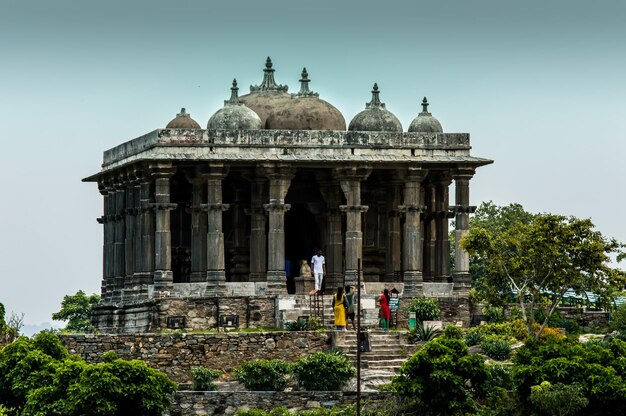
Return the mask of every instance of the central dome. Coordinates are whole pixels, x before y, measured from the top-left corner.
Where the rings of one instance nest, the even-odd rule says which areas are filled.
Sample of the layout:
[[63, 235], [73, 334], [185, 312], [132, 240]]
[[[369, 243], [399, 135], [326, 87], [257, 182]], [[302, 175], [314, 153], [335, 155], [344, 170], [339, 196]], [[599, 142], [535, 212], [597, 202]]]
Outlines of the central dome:
[[339, 110], [329, 103], [318, 98], [319, 94], [308, 89], [308, 83], [310, 82], [306, 68], [304, 68], [301, 74], [301, 89], [297, 94], [293, 94], [291, 100], [282, 102], [276, 106], [268, 117], [266, 123], [266, 129], [301, 130], [339, 130], [346, 131], [346, 126], [345, 119]]
[[291, 96], [287, 93], [288, 87], [285, 85], [279, 85], [275, 83], [273, 65], [269, 56], [265, 62], [264, 77], [261, 85], [250, 86], [250, 93], [239, 97], [239, 101], [243, 103], [249, 108], [253, 110], [261, 119], [261, 126], [265, 128], [267, 119], [274, 110], [282, 104], [291, 100]]

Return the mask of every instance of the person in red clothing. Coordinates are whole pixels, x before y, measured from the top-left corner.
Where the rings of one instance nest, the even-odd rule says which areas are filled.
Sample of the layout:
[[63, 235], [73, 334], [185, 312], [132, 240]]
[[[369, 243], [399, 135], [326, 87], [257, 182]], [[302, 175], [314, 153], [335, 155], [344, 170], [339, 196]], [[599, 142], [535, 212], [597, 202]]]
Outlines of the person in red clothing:
[[380, 325], [383, 330], [387, 330], [389, 327], [389, 322], [391, 317], [391, 313], [389, 305], [389, 301], [390, 297], [388, 289], [384, 289], [379, 299], [380, 307]]

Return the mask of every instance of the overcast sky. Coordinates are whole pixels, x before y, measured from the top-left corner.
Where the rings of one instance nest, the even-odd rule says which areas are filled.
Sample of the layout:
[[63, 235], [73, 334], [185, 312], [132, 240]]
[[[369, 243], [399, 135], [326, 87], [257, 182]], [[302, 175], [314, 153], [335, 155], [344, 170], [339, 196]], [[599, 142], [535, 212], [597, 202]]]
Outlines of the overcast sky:
[[238, 0], [132, 1], [0, 0], [0, 300], [10, 312], [23, 313], [29, 325], [49, 321], [65, 295], [77, 292], [100, 293], [102, 228], [95, 220], [102, 214], [102, 202], [95, 183], [81, 183], [81, 179], [99, 171], [104, 150], [163, 126], [184, 106], [202, 126], [229, 96], [230, 83], [236, 76], [243, 95], [251, 84], [260, 84], [266, 56], [273, 57], [276, 81], [297, 92], [300, 72], [305, 65], [311, 78], [310, 88], [341, 110], [348, 122], [370, 99], [373, 82], [379, 83], [381, 99], [406, 128], [419, 112], [423, 95], [431, 102], [430, 110], [448, 132], [470, 132], [473, 155], [495, 160], [495, 164], [480, 169], [470, 184], [473, 205], [489, 199], [499, 204], [518, 202], [531, 211], [590, 217], [603, 234], [626, 242], [626, 192], [623, 182], [626, 177], [626, 5], [625, 1], [533, 0], [510, 2], [500, 0], [374, 1], [242, 1]]

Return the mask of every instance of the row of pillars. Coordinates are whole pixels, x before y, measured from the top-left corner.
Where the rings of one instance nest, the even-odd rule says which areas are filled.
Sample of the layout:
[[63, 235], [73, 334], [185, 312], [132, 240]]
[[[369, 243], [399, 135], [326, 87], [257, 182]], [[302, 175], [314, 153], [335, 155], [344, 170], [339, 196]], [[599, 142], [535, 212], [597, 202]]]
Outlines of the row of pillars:
[[[127, 298], [141, 298], [147, 296], [146, 286], [153, 284], [156, 292], [167, 293], [173, 286], [170, 210], [177, 208], [170, 200], [170, 180], [177, 170], [170, 164], [164, 163], [127, 171], [122, 174], [100, 181], [99, 186], [104, 199], [104, 215], [98, 220], [104, 225], [103, 270], [103, 300], [114, 302]], [[469, 289], [469, 257], [457, 244], [468, 229], [469, 213], [473, 210], [469, 205], [469, 181], [474, 173], [473, 169], [458, 169], [439, 176], [437, 181], [431, 181], [431, 201], [422, 201], [424, 193], [421, 187], [429, 171], [410, 168], [400, 172], [399, 179], [403, 186], [403, 203], [396, 208], [405, 218], [401, 247], [390, 247], [394, 254], [401, 248], [405, 295], [413, 296], [422, 293], [423, 241], [435, 246], [426, 249], [428, 263], [436, 275], [445, 276], [449, 259], [448, 238], [448, 217], [454, 214], [456, 222], [456, 268], [454, 277], [455, 289], [465, 291]], [[267, 282], [267, 294], [286, 294], [284, 216], [291, 206], [284, 201], [296, 169], [288, 165], [266, 165], [250, 179], [252, 184], [251, 207], [245, 212], [251, 216], [250, 245], [250, 280], [265, 278]], [[228, 166], [213, 164], [195, 170], [189, 180], [193, 186], [192, 215], [191, 282], [206, 282], [206, 295], [219, 296], [225, 293], [224, 235], [222, 225], [222, 213], [230, 208], [222, 200], [222, 183], [228, 172]], [[329, 207], [327, 253], [334, 275], [329, 278], [353, 285], [357, 284], [357, 262], [362, 256], [362, 215], [369, 208], [361, 204], [361, 185], [371, 173], [371, 168], [353, 166], [333, 169], [332, 175], [318, 177], [321, 192]], [[422, 235], [421, 218], [427, 213], [433, 226], [425, 227], [425, 232], [438, 237], [424, 239]], [[448, 205], [448, 189], [452, 179], [456, 182], [455, 206]], [[346, 216], [345, 240], [342, 234], [342, 215]], [[206, 187], [207, 203], [202, 203], [203, 187]], [[340, 205], [342, 192], [347, 204]], [[267, 184], [269, 198], [264, 200]], [[345, 263], [341, 264], [345, 245]], [[389, 230], [397, 235], [400, 230]], [[431, 205], [427, 211], [425, 203]]]

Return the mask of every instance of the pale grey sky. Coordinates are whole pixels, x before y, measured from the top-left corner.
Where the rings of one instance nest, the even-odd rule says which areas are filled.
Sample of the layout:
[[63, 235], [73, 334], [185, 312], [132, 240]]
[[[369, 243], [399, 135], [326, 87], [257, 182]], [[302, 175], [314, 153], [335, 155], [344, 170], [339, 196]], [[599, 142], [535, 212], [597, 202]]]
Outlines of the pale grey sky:
[[265, 57], [273, 57], [276, 81], [297, 90], [300, 71], [306, 65], [313, 90], [340, 109], [348, 122], [369, 101], [372, 84], [378, 82], [382, 99], [406, 128], [420, 110], [421, 97], [428, 96], [431, 110], [447, 132], [470, 132], [474, 155], [494, 159], [496, 164], [481, 168], [471, 184], [473, 204], [489, 199], [499, 204], [519, 202], [531, 211], [590, 217], [604, 234], [626, 242], [626, 223], [620, 211], [626, 204], [625, 179], [626, 59], [626, 3], [617, 0], [592, 3], [576, 0], [505, 2], [500, 0], [448, 1], [337, 1], [295, 2], [291, 0], [241, 1], [67, 1], [0, 0], [0, 190], [0, 202], [0, 299], [10, 312], [25, 313], [26, 323], [48, 322], [64, 296], [78, 290], [100, 293], [102, 228], [94, 219], [101, 215], [101, 198], [94, 184], [81, 183], [81, 179], [99, 170], [104, 150], [165, 125], [184, 106], [202, 126], [228, 97], [231, 80], [236, 76], [243, 95], [250, 84], [260, 83]]

